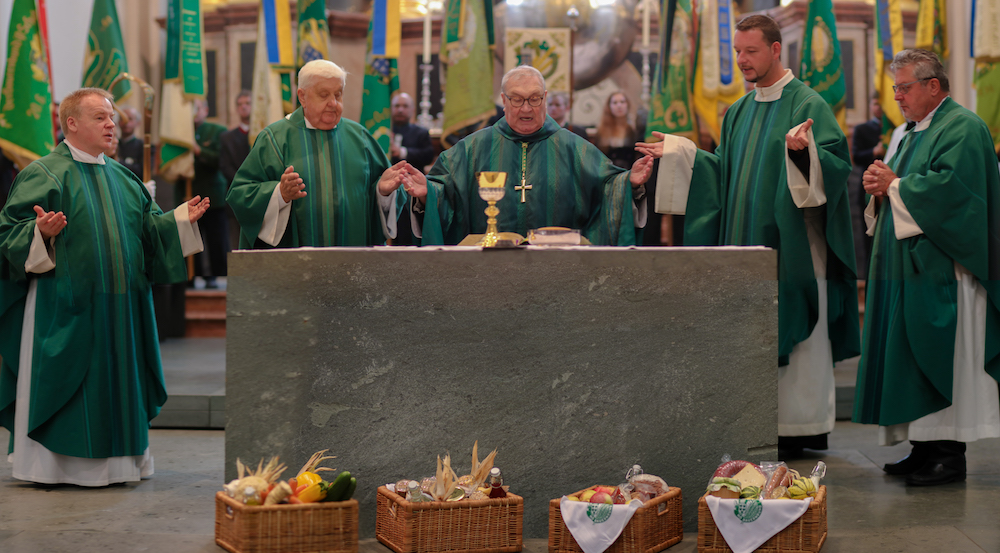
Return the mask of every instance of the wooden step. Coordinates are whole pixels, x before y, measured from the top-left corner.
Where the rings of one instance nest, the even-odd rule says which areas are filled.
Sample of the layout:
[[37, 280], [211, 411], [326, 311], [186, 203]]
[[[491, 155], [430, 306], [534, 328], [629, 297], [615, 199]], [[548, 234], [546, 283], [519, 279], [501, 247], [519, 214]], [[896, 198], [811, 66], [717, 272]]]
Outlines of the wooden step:
[[185, 337], [226, 337], [226, 292], [219, 290], [200, 290], [188, 289], [186, 295]]

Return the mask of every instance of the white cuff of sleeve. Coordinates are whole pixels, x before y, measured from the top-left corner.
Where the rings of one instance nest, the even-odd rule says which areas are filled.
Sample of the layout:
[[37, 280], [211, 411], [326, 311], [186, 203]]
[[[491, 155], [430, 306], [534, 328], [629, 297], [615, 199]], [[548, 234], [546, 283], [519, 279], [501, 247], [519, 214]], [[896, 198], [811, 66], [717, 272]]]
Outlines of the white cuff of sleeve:
[[398, 223], [397, 218], [390, 216], [396, 203], [396, 197], [398, 190], [393, 190], [391, 194], [387, 196], [383, 196], [378, 190], [378, 184], [376, 181], [376, 195], [378, 198], [380, 218], [384, 235], [388, 238], [396, 238], [397, 234], [397, 229]]
[[688, 198], [696, 155], [697, 147], [691, 140], [673, 135], [666, 135], [663, 144], [663, 150], [657, 176], [657, 184], [654, 207], [657, 213], [665, 214], [684, 215]]
[[186, 257], [190, 255], [204, 251], [204, 247], [202, 237], [197, 222], [191, 222], [189, 218], [189, 210], [187, 202], [183, 203], [174, 210], [174, 214], [183, 255]]
[[864, 219], [866, 226], [866, 235], [870, 236], [874, 236], [877, 219], [876, 204], [876, 197], [871, 197], [864, 211]]
[[284, 201], [281, 195], [280, 186], [275, 186], [268, 204], [258, 237], [266, 243], [272, 246], [276, 246], [281, 240], [286, 229], [291, 210], [290, 207], [291, 203]]
[[[790, 158], [787, 148], [785, 148], [785, 155], [787, 182], [793, 201], [797, 207], [802, 208], [823, 206], [827, 200], [825, 194], [822, 171], [819, 159], [817, 146], [815, 142], [813, 132], [810, 128], [807, 132], [809, 160], [810, 158], [809, 175], [804, 175]], [[803, 125], [799, 124], [788, 132], [793, 134]]]
[[42, 236], [39, 228], [35, 224], [34, 231], [34, 236], [29, 248], [29, 254], [25, 263], [25, 272], [39, 274], [45, 273], [55, 268], [54, 252], [51, 252], [46, 240]]
[[893, 222], [895, 235], [897, 240], [901, 240], [923, 234], [923, 232], [910, 213], [901, 199], [899, 191], [900, 179], [896, 178], [889, 185], [887, 192], [893, 213]]
[[648, 221], [647, 197], [645, 194], [640, 200], [632, 202], [632, 209], [634, 221], [634, 226], [637, 228], [644, 228]]

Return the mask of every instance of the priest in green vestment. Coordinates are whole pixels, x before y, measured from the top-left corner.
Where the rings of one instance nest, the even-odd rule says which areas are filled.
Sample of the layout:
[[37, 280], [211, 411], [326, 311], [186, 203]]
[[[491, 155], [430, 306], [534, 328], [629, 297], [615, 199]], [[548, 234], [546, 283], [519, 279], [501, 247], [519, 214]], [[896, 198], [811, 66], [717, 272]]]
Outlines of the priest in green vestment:
[[416, 210], [425, 209], [421, 222], [419, 215], [413, 219], [415, 233], [422, 233], [422, 244], [457, 244], [470, 234], [484, 234], [487, 225], [486, 202], [479, 197], [476, 173], [482, 171], [506, 171], [505, 196], [496, 204], [499, 209], [498, 230], [527, 236], [529, 230], [549, 226], [560, 226], [579, 230], [591, 243], [599, 245], [635, 245], [636, 228], [645, 226], [645, 183], [651, 173], [652, 159], [647, 156], [635, 162], [630, 170], [617, 167], [590, 142], [561, 127], [547, 114], [545, 80], [539, 71], [529, 66], [519, 66], [508, 72], [501, 83], [505, 117], [492, 126], [473, 133], [442, 154], [426, 177], [410, 171], [405, 184], [416, 200]]
[[888, 474], [905, 477], [909, 485], [936, 485], [966, 479], [965, 443], [1000, 436], [1000, 401], [997, 384], [1000, 379], [1000, 178], [988, 126], [976, 115], [950, 98], [948, 77], [935, 53], [924, 50], [903, 50], [893, 60], [895, 98], [907, 120], [916, 123], [887, 162], [877, 161], [867, 169], [862, 181], [871, 199], [865, 214], [874, 243], [867, 289], [863, 351], [858, 372], [853, 421], [880, 425], [880, 443], [890, 445], [909, 439], [913, 447], [909, 457], [883, 467]]
[[314, 60], [304, 65], [298, 75], [298, 97], [301, 107], [285, 118], [271, 124], [259, 133], [249, 154], [234, 177], [227, 199], [241, 227], [239, 242], [241, 248], [290, 248], [306, 246], [368, 246], [384, 244], [386, 238], [395, 237], [397, 219], [405, 203], [405, 194], [396, 192], [407, 163], [402, 161], [390, 167], [382, 148], [361, 124], [341, 118], [346, 73], [340, 66], [327, 60]]
[[171, 212], [163, 213], [131, 170], [104, 155], [114, 139], [112, 96], [102, 89], [88, 88], [69, 94], [60, 105], [60, 119], [66, 138], [52, 153], [33, 162], [20, 172], [0, 216], [0, 421], [10, 432], [9, 454], [14, 478], [47, 484], [66, 483], [90, 486], [137, 480], [153, 473], [147, 429], [166, 399], [150, 284], [186, 281], [185, 256], [203, 249], [197, 223], [209, 206], [209, 200], [196, 197]]
[[689, 139], [656, 133], [663, 142], [637, 145], [638, 151], [661, 157], [655, 202], [658, 213], [685, 214], [684, 245], [719, 245], [766, 246], [778, 250], [779, 337], [778, 430], [780, 455], [795, 456], [804, 448], [823, 449], [835, 422], [834, 362], [859, 355], [860, 339], [854, 251], [846, 181], [851, 169], [847, 141], [828, 103], [781, 65], [781, 32], [774, 20], [761, 14], [745, 18], [737, 25], [734, 40], [737, 62], [747, 82], [755, 83], [755, 89], [732, 105], [724, 117], [720, 144], [713, 154], [700, 150]]

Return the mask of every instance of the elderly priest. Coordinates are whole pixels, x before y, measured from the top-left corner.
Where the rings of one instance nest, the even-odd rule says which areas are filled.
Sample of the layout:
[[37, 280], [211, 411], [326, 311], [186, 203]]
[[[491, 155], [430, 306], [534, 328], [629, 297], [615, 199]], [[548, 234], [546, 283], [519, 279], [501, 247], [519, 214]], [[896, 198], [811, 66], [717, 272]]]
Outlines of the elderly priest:
[[259, 133], [248, 156], [234, 178], [227, 199], [241, 227], [239, 244], [241, 248], [320, 246], [370, 246], [384, 243], [386, 237], [395, 237], [397, 219], [404, 203], [402, 193], [397, 203], [397, 189], [407, 164], [404, 160], [390, 168], [383, 150], [362, 125], [341, 117], [346, 73], [340, 66], [327, 60], [314, 60], [304, 65], [298, 75], [298, 97], [301, 107], [285, 118], [271, 124]]
[[505, 117], [492, 126], [472, 134], [442, 154], [426, 178], [409, 170], [405, 179], [412, 195], [417, 199], [416, 212], [425, 201], [427, 206], [423, 219], [423, 244], [456, 244], [472, 233], [483, 233], [486, 229], [485, 203], [478, 195], [476, 173], [480, 171], [502, 171], [508, 173], [505, 196], [499, 203], [498, 230], [526, 235], [529, 230], [546, 226], [560, 226], [578, 229], [594, 244], [615, 245], [635, 245], [636, 228], [645, 225], [644, 184], [652, 171], [652, 158], [647, 156], [635, 162], [630, 171], [615, 166], [592, 144], [560, 126], [546, 114], [546, 91], [544, 79], [539, 71], [529, 66], [519, 66], [508, 72], [501, 83]]
[[115, 138], [113, 98], [105, 89], [87, 88], [70, 93], [60, 105], [59, 116], [66, 138], [53, 152], [29, 164], [18, 176], [0, 216], [0, 376], [0, 423], [11, 432], [9, 455], [14, 478], [40, 483], [97, 486], [138, 480], [154, 473], [148, 438], [149, 423], [166, 400], [151, 293], [150, 282], [180, 282], [187, 279], [185, 256], [203, 250], [197, 222], [209, 207], [209, 200], [195, 197], [169, 213], [162, 213], [132, 171], [104, 155]]

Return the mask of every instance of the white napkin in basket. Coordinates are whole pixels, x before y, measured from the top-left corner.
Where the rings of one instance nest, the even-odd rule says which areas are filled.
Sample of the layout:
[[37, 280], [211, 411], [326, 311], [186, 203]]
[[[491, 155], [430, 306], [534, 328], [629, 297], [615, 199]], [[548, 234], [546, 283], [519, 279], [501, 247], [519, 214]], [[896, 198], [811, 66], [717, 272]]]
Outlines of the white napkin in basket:
[[[722, 499], [712, 496], [706, 496], [706, 502], [710, 510], [716, 526], [734, 553], [750, 553], [802, 516], [808, 508], [813, 498], [801, 500], [752, 500]], [[743, 502], [740, 509], [738, 514], [737, 506], [739, 502]]]
[[627, 504], [614, 505], [604, 504], [597, 504], [579, 501], [571, 501], [564, 495], [560, 501], [561, 516], [569, 531], [580, 546], [584, 553], [602, 553], [615, 542], [637, 509], [643, 506], [643, 502], [637, 499], [633, 499]]

